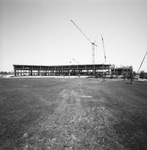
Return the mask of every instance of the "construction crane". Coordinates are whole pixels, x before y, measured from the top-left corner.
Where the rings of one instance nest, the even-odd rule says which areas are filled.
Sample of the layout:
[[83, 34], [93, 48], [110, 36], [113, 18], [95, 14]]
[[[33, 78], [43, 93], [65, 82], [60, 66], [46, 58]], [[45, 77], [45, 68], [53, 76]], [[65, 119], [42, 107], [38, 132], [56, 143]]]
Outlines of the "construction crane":
[[72, 60], [78, 64], [79, 64], [76, 60], [72, 58]]
[[70, 59], [70, 63], [72, 63], [72, 61], [73, 61], [78, 64], [81, 64], [73, 58], [71, 57], [67, 57]]
[[96, 43], [95, 45], [96, 40], [95, 42], [91, 42], [91, 41], [84, 33], [74, 22], [72, 19], [71, 21], [76, 27], [83, 35], [84, 37], [85, 35], [85, 37], [92, 45], [92, 63], [95, 64], [95, 47], [97, 47]]
[[147, 52], [146, 52], [144, 57], [141, 63], [137, 72], [137, 74], [138, 74], [143, 63], [147, 54]]
[[103, 47], [104, 55], [105, 65], [106, 63], [106, 55], [105, 51], [104, 42], [102, 34], [101, 35]]
[[78, 64], [80, 63], [78, 62], [73, 58], [70, 58], [73, 60], [69, 62], [72, 63], [72, 61], [73, 61]]

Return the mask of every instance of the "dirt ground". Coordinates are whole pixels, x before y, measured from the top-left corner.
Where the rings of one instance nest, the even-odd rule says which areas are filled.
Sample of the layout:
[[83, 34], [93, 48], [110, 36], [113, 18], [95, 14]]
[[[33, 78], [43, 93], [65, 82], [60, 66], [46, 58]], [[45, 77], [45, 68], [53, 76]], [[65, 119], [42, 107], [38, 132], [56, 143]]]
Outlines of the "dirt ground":
[[107, 80], [89, 78], [86, 79], [82, 78], [77, 78], [73, 79], [69, 78], [56, 79], [49, 78], [35, 79], [1, 79], [0, 82], [0, 149], [29, 150], [147, 150], [147, 82], [139, 82], [135, 81], [131, 85], [129, 81], [105, 79]]

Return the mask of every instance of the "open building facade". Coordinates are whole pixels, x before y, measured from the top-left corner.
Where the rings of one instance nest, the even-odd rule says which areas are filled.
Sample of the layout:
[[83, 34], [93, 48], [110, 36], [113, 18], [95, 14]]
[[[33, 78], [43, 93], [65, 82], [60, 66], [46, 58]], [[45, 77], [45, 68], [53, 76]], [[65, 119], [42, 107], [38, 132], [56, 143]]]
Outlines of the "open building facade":
[[92, 64], [90, 65], [63, 65], [49, 66], [31, 65], [13, 65], [14, 69], [14, 72], [15, 76], [85, 76], [96, 75], [101, 75], [104, 71], [108, 74], [110, 74], [110, 66], [112, 65], [106, 64], [108, 65], [100, 64], [96, 64], [92, 65]]
[[134, 70], [133, 69], [130, 65], [130, 67], [124, 67], [116, 68], [116, 67], [109, 64], [89, 64], [85, 65], [58, 65], [52, 66], [28, 65], [13, 65], [14, 69], [14, 72], [15, 76], [90, 76], [95, 75], [93, 76], [101, 77], [105, 74], [106, 75], [123, 75], [123, 73], [129, 74], [130, 73]]

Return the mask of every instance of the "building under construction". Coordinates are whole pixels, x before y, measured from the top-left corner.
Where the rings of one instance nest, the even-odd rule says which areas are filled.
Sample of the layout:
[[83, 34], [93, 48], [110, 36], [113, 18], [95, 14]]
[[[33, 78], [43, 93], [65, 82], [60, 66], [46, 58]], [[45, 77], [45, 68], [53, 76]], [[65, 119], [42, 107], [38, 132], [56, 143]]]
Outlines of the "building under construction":
[[31, 65], [13, 65], [14, 69], [14, 72], [15, 76], [90, 76], [95, 75], [99, 77], [100, 76], [105, 72], [105, 74], [110, 74], [111, 72], [111, 65], [109, 64], [89, 64], [85, 65], [63, 65], [49, 66]]
[[131, 66], [124, 66], [126, 67], [122, 66], [124, 67], [111, 67], [111, 74], [114, 75], [120, 76], [121, 75], [126, 74], [127, 75], [132, 73], [133, 71], [133, 67]]

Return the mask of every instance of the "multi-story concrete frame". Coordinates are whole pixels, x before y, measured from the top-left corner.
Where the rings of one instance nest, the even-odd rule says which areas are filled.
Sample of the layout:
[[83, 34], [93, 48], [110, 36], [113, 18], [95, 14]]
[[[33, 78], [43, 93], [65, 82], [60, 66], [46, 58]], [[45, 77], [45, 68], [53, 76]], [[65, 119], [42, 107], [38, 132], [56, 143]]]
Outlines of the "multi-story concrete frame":
[[13, 65], [14, 69], [14, 72], [15, 76], [61, 76], [85, 76], [96, 75], [98, 76], [104, 72], [107, 74], [110, 74], [110, 64], [89, 64], [85, 65], [61, 65], [49, 66], [31, 65]]

